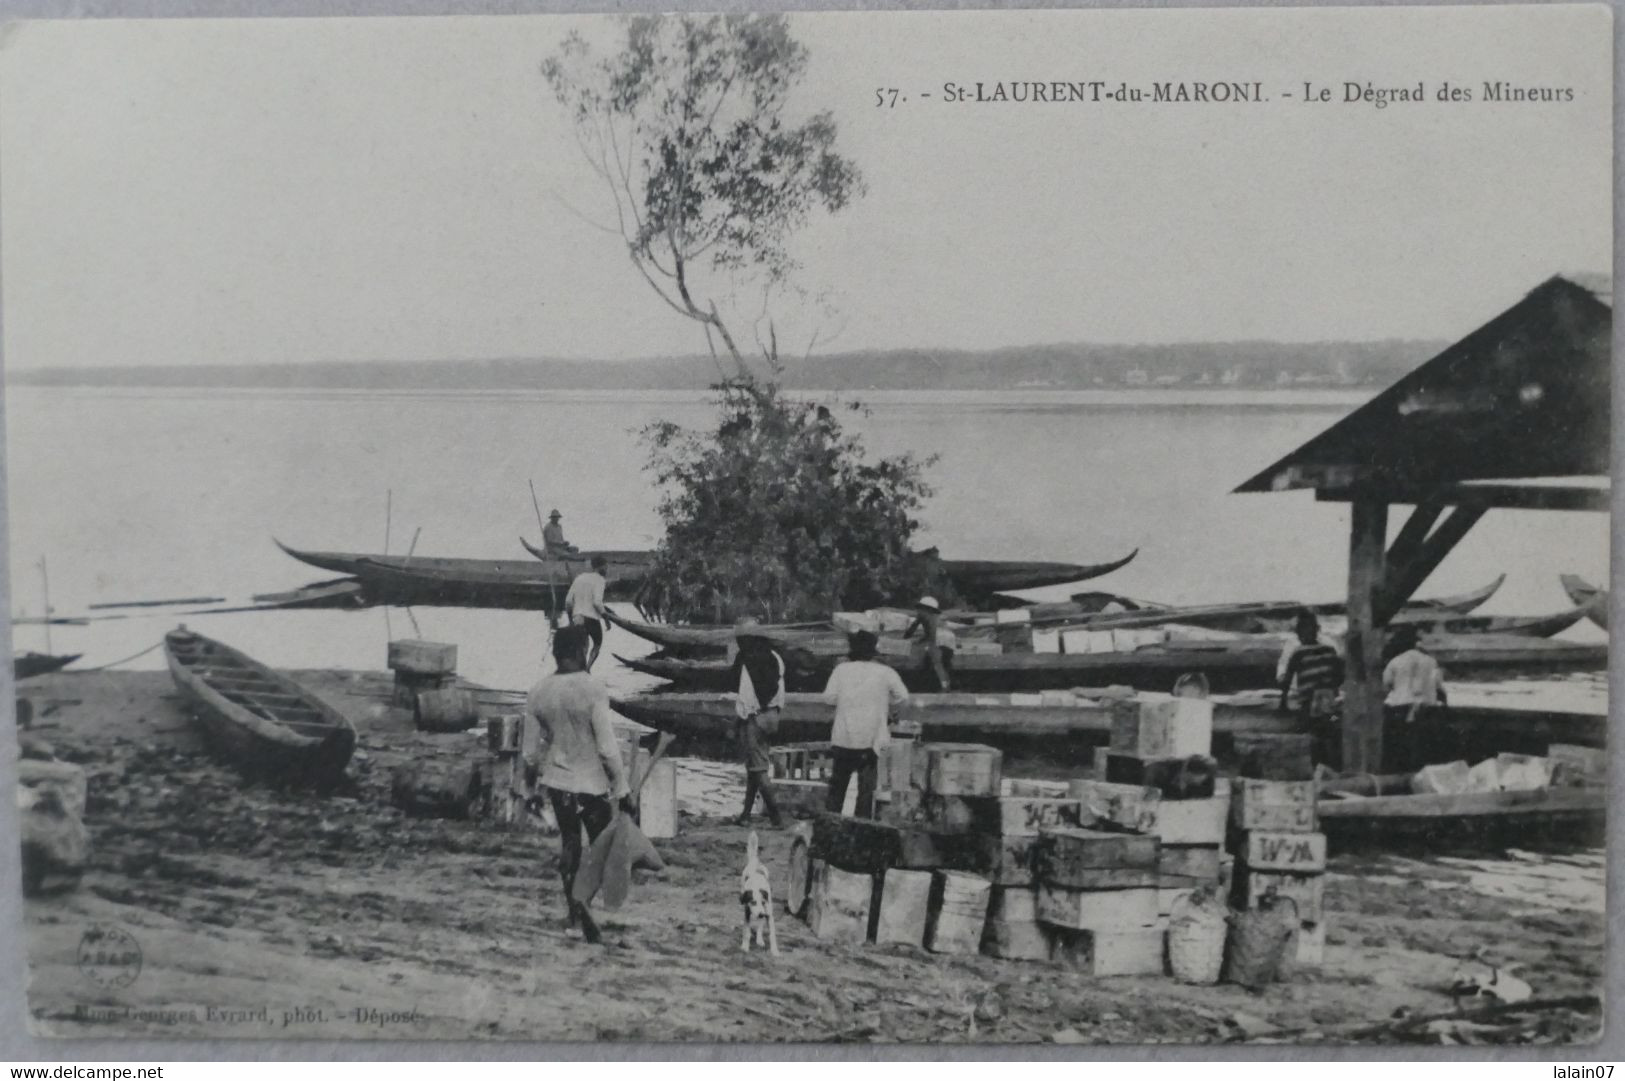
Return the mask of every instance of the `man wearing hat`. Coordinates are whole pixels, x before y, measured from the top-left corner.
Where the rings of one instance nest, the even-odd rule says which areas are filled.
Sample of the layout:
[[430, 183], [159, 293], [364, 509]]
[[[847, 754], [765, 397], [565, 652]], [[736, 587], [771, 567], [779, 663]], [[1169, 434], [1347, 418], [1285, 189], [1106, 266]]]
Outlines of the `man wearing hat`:
[[579, 550], [565, 539], [561, 523], [561, 512], [554, 508], [550, 514], [548, 523], [543, 530], [544, 549], [548, 554], [563, 556], [579, 554]]
[[953, 632], [942, 622], [940, 605], [933, 596], [923, 596], [917, 604], [916, 617], [905, 633], [905, 639], [912, 638], [917, 628], [922, 630], [925, 649], [924, 667], [927, 676], [935, 679], [937, 691], [945, 693], [951, 690], [950, 673], [957, 640]]
[[1392, 633], [1391, 642], [1395, 654], [1383, 670], [1384, 691], [1383, 766], [1386, 770], [1409, 771], [1426, 764], [1427, 752], [1422, 717], [1425, 710], [1436, 705], [1447, 708], [1448, 704], [1439, 663], [1421, 648], [1416, 627], [1402, 624]]
[[770, 770], [769, 748], [772, 736], [777, 732], [784, 698], [785, 662], [760, 632], [758, 620], [748, 616], [736, 622], [737, 655], [731, 670], [730, 685], [736, 688], [736, 741], [746, 769], [746, 787], [743, 812], [735, 821], [740, 825], [748, 824], [758, 793], [773, 826], [780, 829], [782, 821], [769, 778]]

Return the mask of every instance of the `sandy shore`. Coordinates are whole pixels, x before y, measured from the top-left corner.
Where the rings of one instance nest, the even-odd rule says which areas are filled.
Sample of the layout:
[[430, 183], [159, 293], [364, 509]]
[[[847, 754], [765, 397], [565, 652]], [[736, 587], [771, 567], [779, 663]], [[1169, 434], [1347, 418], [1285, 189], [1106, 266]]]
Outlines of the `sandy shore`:
[[[77, 890], [26, 904], [32, 1016], [40, 1034], [242, 1037], [956, 1041], [1203, 1042], [1235, 1038], [1244, 1029], [1269, 1039], [1347, 1039], [1353, 1027], [1453, 1008], [1444, 983], [1476, 948], [1492, 963], [1516, 964], [1539, 998], [1601, 993], [1605, 937], [1601, 853], [1478, 859], [1335, 857], [1328, 878], [1327, 962], [1256, 994], [1231, 986], [1195, 988], [1156, 978], [1091, 979], [1050, 965], [934, 955], [916, 949], [834, 947], [813, 939], [804, 924], [780, 918], [781, 958], [740, 953], [737, 884], [746, 832], [716, 816], [735, 813], [740, 773], [731, 764], [681, 761], [682, 836], [659, 843], [668, 871], [639, 879], [625, 908], [603, 915], [606, 945], [592, 948], [563, 927], [555, 838], [403, 817], [387, 800], [390, 767], [415, 756], [469, 753], [476, 737], [421, 735], [376, 696], [384, 677], [333, 672], [299, 674], [354, 720], [361, 734], [349, 791], [327, 800], [248, 785], [207, 755], [165, 672], [46, 676], [24, 687], [37, 706], [34, 734], [89, 772], [93, 866]], [[1595, 1038], [1601, 1015], [1560, 1010], [1484, 1037], [1539, 1041]], [[85, 965], [80, 949], [91, 927], [121, 930], [139, 953], [139, 964]], [[781, 888], [789, 837], [763, 829], [763, 853]]]

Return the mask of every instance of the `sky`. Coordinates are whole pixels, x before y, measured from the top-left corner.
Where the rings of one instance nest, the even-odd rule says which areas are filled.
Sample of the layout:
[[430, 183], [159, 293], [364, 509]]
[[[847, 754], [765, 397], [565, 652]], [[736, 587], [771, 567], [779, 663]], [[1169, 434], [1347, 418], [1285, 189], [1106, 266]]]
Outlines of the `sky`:
[[[830, 295], [834, 315], [791, 304], [776, 311], [791, 351], [817, 330], [829, 348], [986, 348], [1033, 343], [1458, 338], [1553, 273], [1611, 266], [1611, 36], [1606, 8], [1396, 8], [796, 15], [792, 30], [812, 55], [794, 107], [834, 112], [841, 148], [865, 173], [865, 198], [797, 238], [805, 286]], [[609, 205], [538, 70], [571, 27], [605, 41], [615, 27], [602, 18], [468, 16], [453, 18], [66, 22], [8, 25], [0, 42], [0, 310], [7, 367], [515, 357], [627, 358], [702, 351], [704, 337], [647, 291], [618, 242], [582, 218], [610, 219]], [[1055, 80], [1260, 80], [1273, 100], [1251, 105], [946, 104], [944, 83]], [[1442, 80], [1480, 92], [1484, 80], [1574, 89], [1570, 103], [1438, 103], [1431, 98]], [[1341, 102], [1344, 81], [1427, 88], [1429, 102], [1383, 108]], [[1332, 104], [1301, 101], [1305, 80], [1333, 89]], [[875, 107], [879, 87], [899, 88], [896, 108]]]

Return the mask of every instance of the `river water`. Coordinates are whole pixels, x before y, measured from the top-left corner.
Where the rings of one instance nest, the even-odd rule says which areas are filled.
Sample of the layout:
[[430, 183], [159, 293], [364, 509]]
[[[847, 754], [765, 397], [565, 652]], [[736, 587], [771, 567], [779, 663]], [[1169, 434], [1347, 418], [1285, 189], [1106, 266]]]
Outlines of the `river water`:
[[[208, 595], [246, 604], [249, 594], [289, 588], [329, 576], [282, 555], [272, 537], [300, 547], [379, 551], [386, 539], [386, 493], [390, 493], [389, 551], [430, 555], [525, 559], [517, 537], [539, 534], [527, 482], [534, 480], [544, 511], [558, 507], [571, 540], [585, 547], [652, 547], [660, 528], [636, 430], [656, 418], [705, 425], [711, 410], [698, 394], [552, 391], [390, 393], [13, 387], [5, 393], [12, 614], [38, 616], [44, 608], [40, 558], [47, 559], [50, 602], [58, 615], [86, 615], [94, 603]], [[938, 544], [945, 557], [1105, 561], [1140, 548], [1134, 564], [1088, 585], [1165, 602], [1338, 598], [1346, 589], [1348, 510], [1302, 493], [1232, 496], [1234, 487], [1358, 405], [1366, 395], [1346, 392], [1034, 392], [999, 393], [893, 392], [861, 396], [871, 412], [850, 419], [876, 453], [938, 454], [923, 543]], [[528, 686], [538, 670], [545, 631], [541, 614], [421, 608], [185, 616], [191, 625], [278, 667], [382, 668], [390, 635], [457, 642], [463, 675], [499, 688]], [[1569, 607], [1556, 578], [1564, 571], [1606, 581], [1609, 528], [1606, 515], [1498, 511], [1486, 516], [1423, 588], [1422, 595], [1463, 592], [1506, 572], [1509, 580], [1482, 612], [1536, 614]], [[179, 609], [131, 610], [126, 618], [50, 629], [55, 652], [83, 652], [82, 667], [114, 661], [152, 645], [181, 618]], [[12, 629], [15, 649], [45, 649], [45, 628], [26, 624]], [[603, 673], [617, 690], [649, 682], [610, 665]], [[642, 644], [613, 631], [608, 648], [641, 654]], [[1602, 633], [1586, 624], [1566, 636], [1594, 638]], [[162, 666], [156, 651], [128, 666]]]

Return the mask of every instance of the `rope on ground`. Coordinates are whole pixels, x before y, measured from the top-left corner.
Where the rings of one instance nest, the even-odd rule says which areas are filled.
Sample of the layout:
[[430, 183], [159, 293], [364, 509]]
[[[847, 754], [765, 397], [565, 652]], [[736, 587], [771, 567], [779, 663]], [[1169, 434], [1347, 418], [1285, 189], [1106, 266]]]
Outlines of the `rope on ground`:
[[73, 668], [71, 672], [89, 672], [98, 671], [117, 666], [139, 658], [163, 646], [163, 639], [137, 653], [119, 660], [88, 668]]

